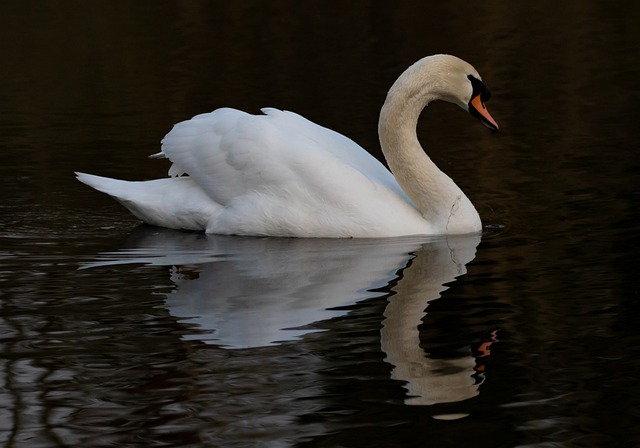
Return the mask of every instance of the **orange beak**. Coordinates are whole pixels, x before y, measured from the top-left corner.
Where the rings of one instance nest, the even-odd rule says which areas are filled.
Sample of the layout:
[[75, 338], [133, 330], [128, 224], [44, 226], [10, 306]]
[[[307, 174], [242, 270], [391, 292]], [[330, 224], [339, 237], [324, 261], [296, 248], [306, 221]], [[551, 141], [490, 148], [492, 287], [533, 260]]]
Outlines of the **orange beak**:
[[472, 99], [469, 103], [470, 108], [474, 108], [470, 112], [474, 116], [480, 120], [482, 124], [494, 132], [498, 132], [499, 127], [496, 121], [492, 118], [487, 109], [484, 103], [482, 102], [480, 93]]

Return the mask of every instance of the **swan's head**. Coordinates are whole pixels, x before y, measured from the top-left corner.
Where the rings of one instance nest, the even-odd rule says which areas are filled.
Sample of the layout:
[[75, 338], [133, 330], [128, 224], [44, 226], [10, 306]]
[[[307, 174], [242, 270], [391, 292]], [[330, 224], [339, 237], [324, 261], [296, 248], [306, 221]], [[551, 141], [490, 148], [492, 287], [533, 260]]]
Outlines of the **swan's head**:
[[453, 103], [468, 111], [485, 126], [494, 132], [498, 132], [498, 125], [488, 112], [485, 104], [491, 96], [490, 92], [473, 66], [463, 60], [451, 55], [441, 54], [423, 58], [414, 64], [405, 71], [391, 88], [387, 99], [401, 99], [401, 104], [411, 103], [416, 108], [420, 109], [430, 102], [439, 99]]
[[482, 124], [493, 132], [497, 132], [499, 129], [497, 122], [492, 118], [487, 109], [485, 103], [491, 98], [491, 93], [482, 80], [475, 68], [466, 62], [456, 57], [448, 55], [438, 55], [433, 57], [436, 70], [441, 72], [442, 80], [442, 99], [452, 102], [458, 105], [469, 112], [472, 116], [480, 120]]

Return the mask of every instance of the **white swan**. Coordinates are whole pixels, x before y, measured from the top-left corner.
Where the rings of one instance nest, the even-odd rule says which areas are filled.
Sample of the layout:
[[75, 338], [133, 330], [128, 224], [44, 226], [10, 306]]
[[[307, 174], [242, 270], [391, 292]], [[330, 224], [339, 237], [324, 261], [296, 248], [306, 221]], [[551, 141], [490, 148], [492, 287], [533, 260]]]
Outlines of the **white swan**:
[[490, 95], [476, 70], [463, 60], [449, 55], [435, 55], [421, 59], [406, 70], [391, 87], [380, 114], [379, 133], [382, 150], [393, 175], [376, 159], [347, 137], [313, 123], [295, 113], [268, 108], [261, 110], [265, 115], [254, 115], [228, 108], [219, 109], [177, 124], [163, 139], [160, 153], [153, 156], [169, 158], [173, 164], [169, 171], [170, 178], [139, 182], [129, 182], [76, 172], [80, 181], [114, 197], [144, 222], [162, 227], [197, 230], [220, 234], [308, 237], [384, 237], [421, 234], [430, 235], [474, 233], [481, 231], [481, 221], [472, 203], [457, 185], [433, 163], [423, 150], [416, 136], [416, 124], [422, 109], [431, 101], [441, 99], [458, 105], [469, 112], [494, 132], [499, 128], [484, 106]]

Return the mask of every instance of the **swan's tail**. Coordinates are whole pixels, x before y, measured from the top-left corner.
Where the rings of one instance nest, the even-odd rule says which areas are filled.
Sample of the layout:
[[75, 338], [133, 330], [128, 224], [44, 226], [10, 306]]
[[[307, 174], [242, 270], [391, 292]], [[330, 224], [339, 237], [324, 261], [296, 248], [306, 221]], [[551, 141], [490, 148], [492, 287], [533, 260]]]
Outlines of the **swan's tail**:
[[169, 178], [138, 182], [133, 182], [103, 177], [84, 173], [75, 172], [79, 181], [114, 198], [129, 210], [137, 218], [148, 224], [177, 229], [196, 230], [205, 230], [210, 217], [220, 210], [221, 206], [208, 197], [200, 187], [188, 177]]
[[79, 172], [75, 172], [76, 176], [79, 181], [113, 197], [118, 200], [126, 200], [128, 190], [131, 191], [127, 187], [131, 182], [88, 174]]

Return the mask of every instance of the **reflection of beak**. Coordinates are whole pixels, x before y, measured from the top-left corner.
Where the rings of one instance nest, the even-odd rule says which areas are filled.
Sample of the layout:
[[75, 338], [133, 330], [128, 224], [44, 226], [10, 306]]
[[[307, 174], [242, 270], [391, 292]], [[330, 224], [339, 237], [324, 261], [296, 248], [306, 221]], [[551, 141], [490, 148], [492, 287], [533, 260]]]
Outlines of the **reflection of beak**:
[[482, 102], [480, 93], [469, 102], [469, 112], [475, 117], [479, 119], [482, 124], [488, 128], [493, 132], [498, 132], [499, 127], [496, 121], [492, 118], [487, 109], [484, 103]]

